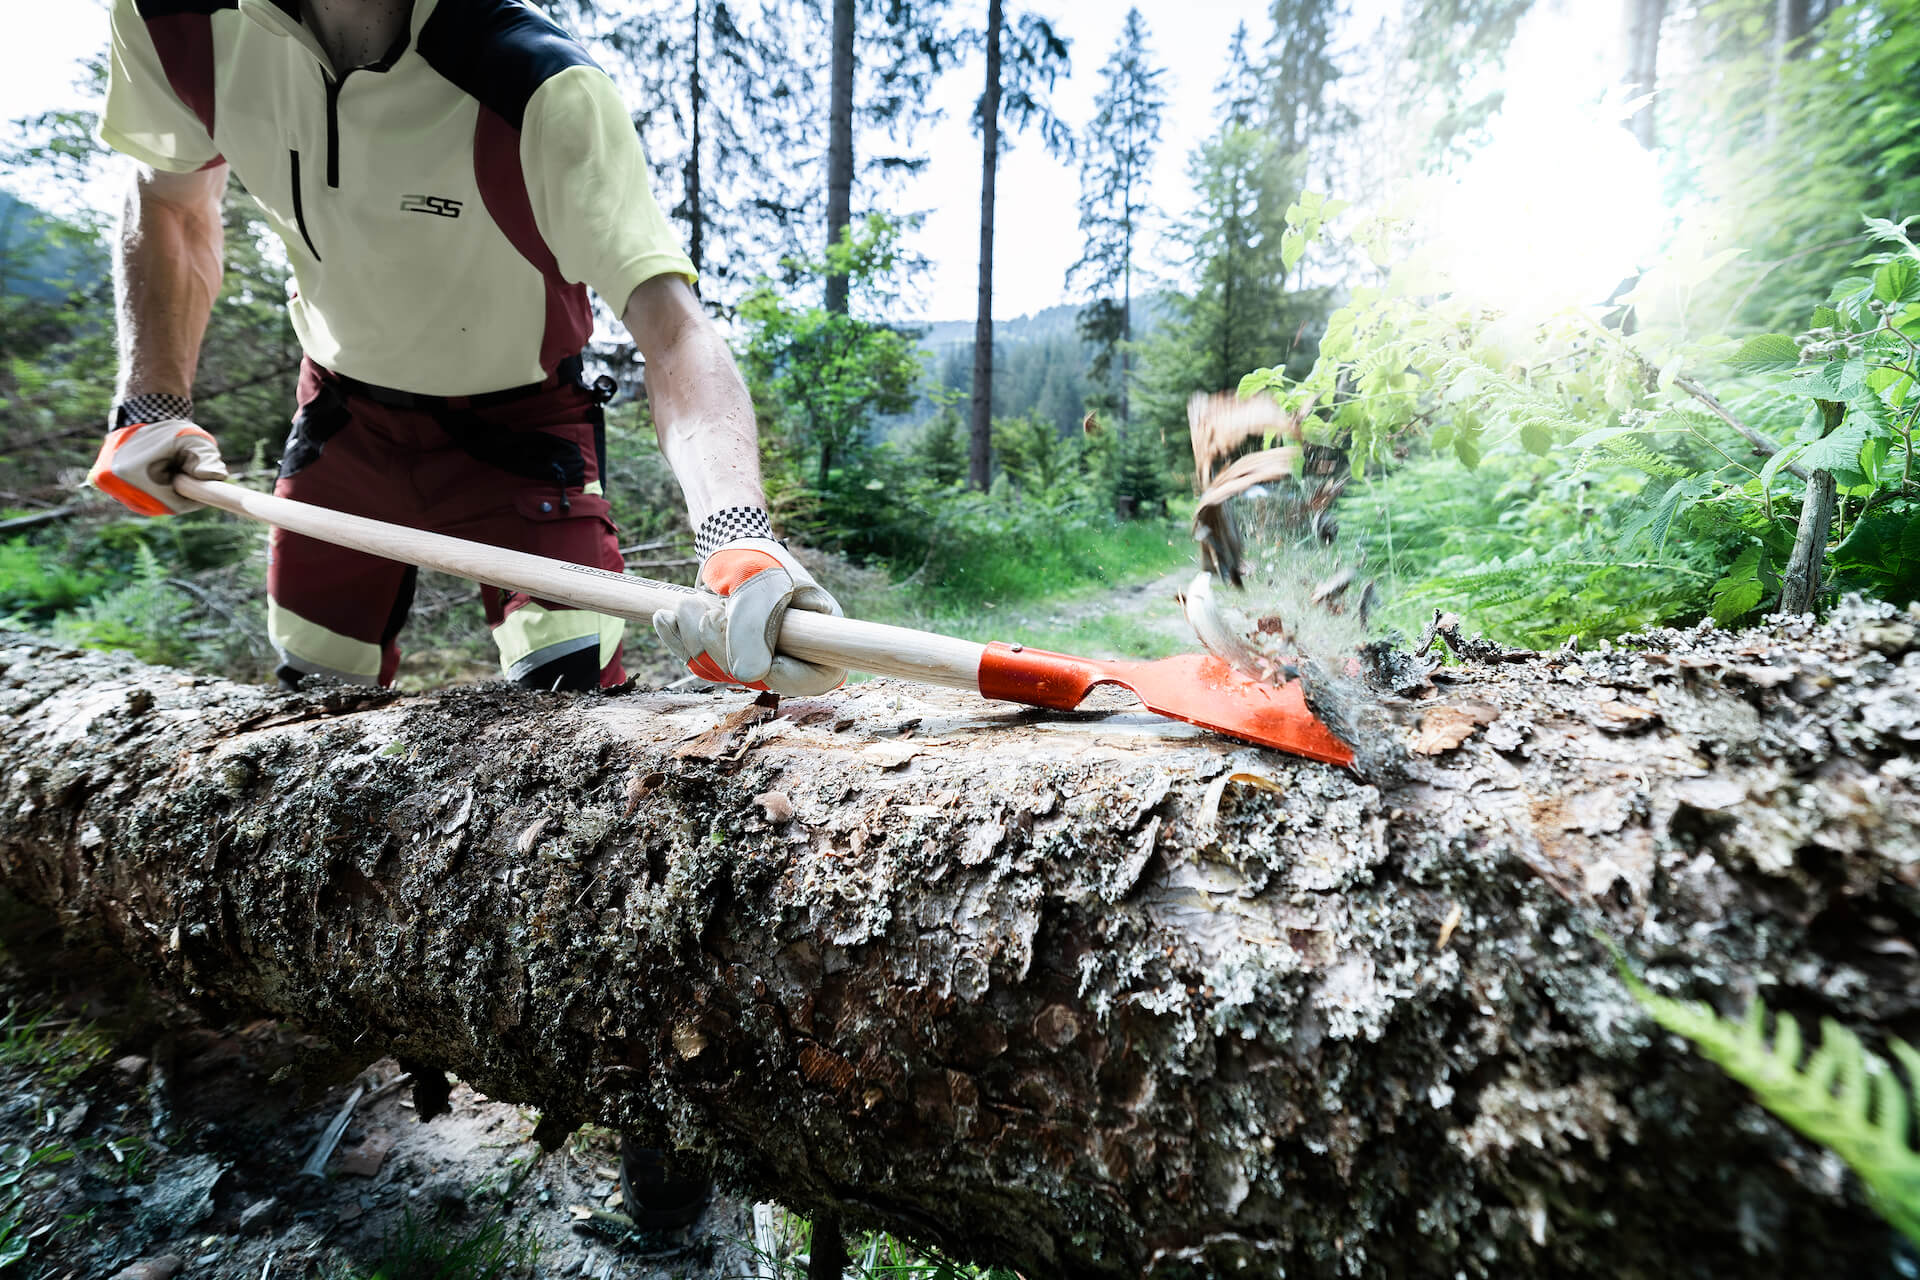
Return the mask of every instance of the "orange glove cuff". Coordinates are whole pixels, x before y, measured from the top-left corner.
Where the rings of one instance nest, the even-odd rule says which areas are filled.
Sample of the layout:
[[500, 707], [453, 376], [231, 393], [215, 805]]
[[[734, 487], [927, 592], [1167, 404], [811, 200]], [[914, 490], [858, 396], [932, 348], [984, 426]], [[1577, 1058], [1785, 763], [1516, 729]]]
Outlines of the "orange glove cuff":
[[768, 569], [784, 569], [779, 561], [765, 552], [748, 548], [717, 550], [706, 562], [701, 571], [702, 582], [722, 597], [730, 595], [749, 579]]
[[110, 431], [105, 440], [87, 478], [88, 483], [140, 515], [154, 518], [171, 514], [168, 508], [151, 495], [115, 475], [112, 470], [113, 457], [129, 438], [146, 424], [135, 423]]
[[743, 684], [718, 666], [708, 654], [703, 653], [688, 664], [688, 670], [704, 679], [715, 682], [733, 684], [757, 691], [768, 691], [768, 686], [763, 682]]

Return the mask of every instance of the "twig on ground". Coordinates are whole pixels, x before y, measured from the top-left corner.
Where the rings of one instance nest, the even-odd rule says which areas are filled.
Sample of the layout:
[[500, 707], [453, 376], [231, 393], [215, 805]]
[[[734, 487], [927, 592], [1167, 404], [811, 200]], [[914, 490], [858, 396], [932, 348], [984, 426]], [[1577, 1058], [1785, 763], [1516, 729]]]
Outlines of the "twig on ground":
[[79, 508], [71, 506], [64, 506], [58, 508], [16, 517], [0, 521], [0, 533], [16, 532], [67, 518], [76, 513]]
[[326, 1165], [341, 1139], [355, 1111], [366, 1092], [365, 1086], [357, 1084], [346, 1101], [323, 1132], [313, 1152], [299, 1171], [300, 1179], [323, 1179]]
[[777, 1255], [778, 1243], [774, 1216], [776, 1207], [770, 1203], [761, 1202], [753, 1205], [753, 1218], [755, 1242], [754, 1273], [752, 1280], [779, 1280], [779, 1267]]

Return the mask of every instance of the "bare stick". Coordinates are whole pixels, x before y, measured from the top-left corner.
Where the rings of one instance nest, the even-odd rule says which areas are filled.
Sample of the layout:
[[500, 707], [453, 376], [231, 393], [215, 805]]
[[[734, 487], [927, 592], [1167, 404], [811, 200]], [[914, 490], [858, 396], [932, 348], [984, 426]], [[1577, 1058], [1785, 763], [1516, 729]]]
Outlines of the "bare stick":
[[328, 1125], [311, 1155], [298, 1173], [301, 1178], [323, 1179], [325, 1167], [351, 1120], [354, 1112], [366, 1092], [364, 1085], [356, 1085], [346, 1101]]
[[[1702, 386], [1690, 378], [1677, 377], [1673, 384], [1698, 400], [1715, 416], [1719, 418], [1751, 444], [1757, 450], [1768, 457], [1780, 453], [1783, 446], [1765, 434], [1743, 423]], [[1809, 480], [1809, 474], [1799, 463], [1787, 462], [1785, 469], [1803, 480]]]
[[74, 514], [77, 508], [70, 506], [66, 506], [0, 521], [0, 533], [14, 532], [67, 518]]

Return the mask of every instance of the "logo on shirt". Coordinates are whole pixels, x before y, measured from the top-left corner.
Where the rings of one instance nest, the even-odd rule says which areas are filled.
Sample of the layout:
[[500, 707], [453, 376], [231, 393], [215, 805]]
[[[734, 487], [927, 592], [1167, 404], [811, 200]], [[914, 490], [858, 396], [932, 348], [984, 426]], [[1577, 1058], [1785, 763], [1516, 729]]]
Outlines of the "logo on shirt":
[[401, 207], [402, 211], [423, 213], [449, 218], [459, 218], [464, 202], [443, 197], [411, 194], [403, 195]]

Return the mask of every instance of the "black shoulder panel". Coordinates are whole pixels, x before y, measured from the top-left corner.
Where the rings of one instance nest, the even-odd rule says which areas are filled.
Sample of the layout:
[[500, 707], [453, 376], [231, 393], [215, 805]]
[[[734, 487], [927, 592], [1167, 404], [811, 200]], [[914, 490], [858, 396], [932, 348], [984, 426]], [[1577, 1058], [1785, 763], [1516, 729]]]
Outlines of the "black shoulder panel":
[[182, 15], [210, 15], [218, 11], [238, 9], [238, 0], [135, 0], [135, 7], [141, 18], [149, 21], [160, 18]]
[[438, 73], [518, 128], [522, 126], [527, 103], [544, 82], [570, 67], [595, 65], [585, 50], [564, 31], [521, 0], [441, 0], [418, 34], [417, 51]]

